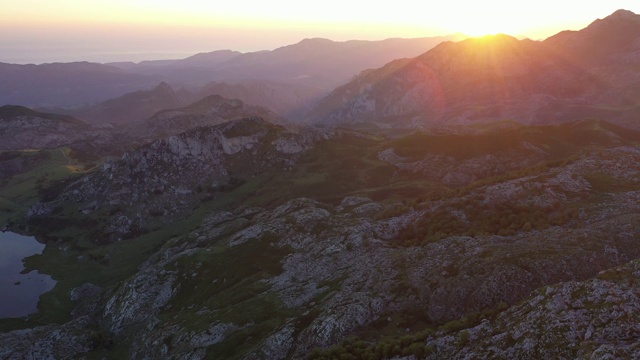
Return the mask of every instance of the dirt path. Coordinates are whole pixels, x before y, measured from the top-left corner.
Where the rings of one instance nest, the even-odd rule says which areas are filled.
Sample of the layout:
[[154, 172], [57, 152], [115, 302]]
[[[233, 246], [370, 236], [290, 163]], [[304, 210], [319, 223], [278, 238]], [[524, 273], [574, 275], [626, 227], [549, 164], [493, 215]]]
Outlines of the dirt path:
[[59, 149], [63, 155], [68, 161], [68, 165], [72, 165], [72, 159], [67, 155], [63, 149]]

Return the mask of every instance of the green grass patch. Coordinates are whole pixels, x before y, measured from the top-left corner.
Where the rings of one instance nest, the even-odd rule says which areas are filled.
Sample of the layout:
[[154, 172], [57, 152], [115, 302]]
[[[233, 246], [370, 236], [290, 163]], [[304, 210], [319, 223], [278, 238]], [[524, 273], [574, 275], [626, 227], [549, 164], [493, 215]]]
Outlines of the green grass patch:
[[631, 181], [624, 179], [616, 178], [604, 173], [592, 173], [584, 175], [584, 177], [590, 184], [594, 191], [606, 193], [619, 193], [640, 190], [640, 181]]
[[0, 184], [0, 225], [12, 221], [17, 221], [23, 217], [29, 207], [39, 201], [46, 192], [57, 184], [76, 175], [72, 170], [68, 168], [69, 161], [63, 153], [64, 149], [56, 149], [52, 150], [35, 150], [11, 152], [11, 154], [1, 153], [7, 157], [21, 157], [23, 161], [29, 164], [24, 171], [2, 180]]

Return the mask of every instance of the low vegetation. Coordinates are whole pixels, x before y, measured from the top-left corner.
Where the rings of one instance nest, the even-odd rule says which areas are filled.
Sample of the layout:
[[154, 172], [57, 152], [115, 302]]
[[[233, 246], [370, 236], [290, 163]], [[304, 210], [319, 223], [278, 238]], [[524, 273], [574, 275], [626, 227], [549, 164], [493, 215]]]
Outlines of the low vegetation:
[[510, 203], [492, 204], [483, 204], [480, 200], [468, 199], [466, 201], [442, 208], [428, 213], [413, 224], [401, 230], [393, 243], [400, 246], [418, 246], [433, 242], [452, 236], [483, 236], [490, 235], [511, 236], [521, 231], [542, 230], [552, 226], [564, 225], [578, 217], [578, 208], [557, 202], [553, 206], [545, 207]]

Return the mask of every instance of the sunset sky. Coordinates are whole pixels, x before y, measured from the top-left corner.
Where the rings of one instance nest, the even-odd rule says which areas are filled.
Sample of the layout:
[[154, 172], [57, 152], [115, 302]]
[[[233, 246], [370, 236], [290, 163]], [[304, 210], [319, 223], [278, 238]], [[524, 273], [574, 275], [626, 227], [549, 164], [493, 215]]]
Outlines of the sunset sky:
[[640, 14], [640, 0], [615, 0], [591, 2], [567, 0], [545, 0], [522, 2], [489, 0], [426, 2], [398, 0], [388, 2], [331, 0], [312, 2], [276, 0], [215, 1], [207, 0], [185, 0], [179, 1], [157, 0], [19, 0], [0, 0], [0, 62], [21, 63], [38, 63], [60, 61], [137, 61], [154, 59], [183, 58], [196, 53], [224, 49], [247, 51], [268, 50], [312, 37], [322, 37], [340, 41], [353, 39], [378, 40], [393, 37], [421, 37], [443, 35], [459, 32], [476, 36], [497, 32], [542, 39], [566, 29], [580, 29], [595, 20], [609, 15], [618, 9], [626, 9]]

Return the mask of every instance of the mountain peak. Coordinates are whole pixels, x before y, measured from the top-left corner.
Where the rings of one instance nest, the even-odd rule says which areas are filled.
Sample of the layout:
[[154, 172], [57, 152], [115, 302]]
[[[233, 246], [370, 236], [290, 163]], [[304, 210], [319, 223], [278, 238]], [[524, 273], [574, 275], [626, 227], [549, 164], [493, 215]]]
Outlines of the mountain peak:
[[602, 19], [598, 19], [589, 25], [587, 29], [590, 28], [602, 26], [607, 26], [618, 25], [632, 22], [635, 23], [640, 23], [640, 16], [629, 10], [620, 9], [616, 11], [610, 15]]
[[638, 15], [631, 11], [623, 9], [621, 9], [616, 11], [611, 15], [607, 18], [620, 19], [638, 19], [639, 17]]
[[547, 39], [544, 43], [552, 48], [557, 52], [569, 57], [583, 66], [585, 62], [596, 63], [607, 63], [619, 59], [635, 49], [640, 39], [640, 16], [628, 10], [618, 10], [606, 18], [596, 20], [584, 29], [577, 31], [564, 31]]
[[163, 81], [164, 82], [159, 83], [154, 90], [160, 92], [168, 93], [173, 94], [174, 92], [173, 88], [167, 83]]
[[238, 100], [227, 99], [219, 95], [215, 94], [216, 95], [211, 95], [207, 96], [186, 107], [189, 108], [197, 108], [215, 106], [228, 102], [229, 103], [235, 103], [237, 102], [241, 104], [242, 102]]

